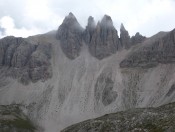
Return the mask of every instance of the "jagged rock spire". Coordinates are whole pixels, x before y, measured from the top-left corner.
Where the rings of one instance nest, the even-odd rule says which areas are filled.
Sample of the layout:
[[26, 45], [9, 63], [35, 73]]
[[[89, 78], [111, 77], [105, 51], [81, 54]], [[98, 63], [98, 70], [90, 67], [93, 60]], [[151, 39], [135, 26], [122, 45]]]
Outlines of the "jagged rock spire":
[[120, 46], [119, 46], [120, 44], [117, 31], [114, 27], [113, 24], [111, 17], [105, 14], [100, 23], [99, 21], [96, 27], [92, 36], [91, 42], [90, 42], [89, 46], [89, 50], [92, 55], [99, 59], [102, 59], [114, 53], [118, 50]]
[[95, 57], [99, 59], [102, 59], [112, 54], [117, 53], [115, 52], [123, 47], [127, 49], [134, 43], [142, 41], [143, 39], [144, 38], [139, 35], [134, 36], [131, 40], [128, 32], [125, 28], [123, 24], [121, 24], [120, 31], [120, 39], [119, 39], [117, 30], [115, 28], [113, 24], [113, 22], [110, 16], [106, 15], [103, 16], [102, 20], [97, 23], [97, 25], [96, 25], [93, 17], [91, 15], [88, 19], [88, 21], [85, 31], [78, 22], [75, 16], [70, 12], [65, 18], [62, 23], [58, 29], [56, 37], [60, 40], [62, 50], [66, 55], [67, 57], [71, 59], [75, 59], [79, 54], [83, 43], [82, 40], [88, 45], [90, 53]]
[[127, 49], [130, 47], [130, 37], [128, 32], [125, 28], [123, 24], [123, 22], [120, 27], [120, 39], [122, 46], [123, 47]]
[[95, 28], [96, 25], [95, 24], [94, 18], [91, 16], [90, 15], [88, 19], [88, 23], [87, 27], [94, 28]]
[[142, 43], [146, 38], [147, 37], [143, 36], [138, 32], [134, 35], [136, 36], [132, 36], [131, 39], [131, 45], [136, 45], [134, 44]]
[[107, 15], [104, 15], [104, 16], [101, 21], [101, 25], [103, 26], [107, 26], [109, 29], [109, 27], [113, 27], [113, 23], [111, 17]]
[[121, 23], [120, 30], [121, 31], [126, 31], [125, 27], [124, 27], [123, 23]]
[[76, 18], [73, 14], [73, 13], [70, 12], [68, 16], [66, 16], [63, 22], [58, 29], [56, 37], [60, 40], [61, 46], [63, 51], [66, 55], [68, 58], [73, 59], [80, 55], [79, 54], [82, 44], [82, 33], [84, 29], [81, 27]]
[[88, 20], [88, 24], [87, 24], [83, 37], [84, 35], [84, 39], [86, 44], [89, 44], [92, 38], [93, 32], [94, 34], [95, 26], [96, 26], [95, 23], [94, 18], [91, 16], [89, 16]]

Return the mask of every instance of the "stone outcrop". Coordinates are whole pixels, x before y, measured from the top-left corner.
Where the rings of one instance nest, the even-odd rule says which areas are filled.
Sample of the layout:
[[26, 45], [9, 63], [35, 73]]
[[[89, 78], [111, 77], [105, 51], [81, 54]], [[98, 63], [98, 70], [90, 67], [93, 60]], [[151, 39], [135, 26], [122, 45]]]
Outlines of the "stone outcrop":
[[88, 19], [88, 23], [84, 32], [84, 39], [86, 44], [89, 44], [91, 42], [92, 38], [94, 32], [96, 27], [94, 19], [91, 15]]
[[148, 68], [156, 66], [160, 63], [164, 64], [169, 63], [175, 63], [175, 30], [173, 30], [162, 38], [158, 39], [158, 40], [153, 42], [150, 44], [144, 46], [138, 49], [134, 52], [132, 53], [125, 59], [120, 63], [120, 67], [141, 67]]
[[113, 82], [111, 75], [112, 77], [112, 73], [108, 73], [108, 74], [104, 72], [105, 73], [100, 74], [98, 78], [97, 77], [97, 81], [96, 83], [94, 92], [95, 94], [95, 98], [96, 100], [95, 105], [99, 105], [102, 101], [103, 105], [105, 105], [106, 106], [110, 104], [115, 101], [118, 95], [116, 91], [113, 91], [114, 84], [114, 80]]
[[100, 60], [109, 56], [115, 53], [119, 50], [123, 48], [128, 49], [133, 45], [136, 44], [143, 42], [146, 38], [144, 37], [138, 33], [134, 36], [131, 39], [128, 32], [124, 27], [122, 23], [121, 25], [120, 32], [120, 37], [119, 39], [118, 33], [113, 24], [111, 17], [105, 14], [101, 21], [99, 21], [96, 26], [93, 16], [88, 17], [88, 22], [85, 30], [81, 27], [74, 15], [70, 12], [69, 15], [65, 17], [64, 21], [63, 22], [59, 27], [57, 31], [56, 38], [60, 41], [61, 47], [66, 56], [70, 59], [74, 59], [79, 56], [79, 54], [83, 43], [83, 39], [86, 45], [87, 44], [89, 48], [89, 52], [92, 53], [90, 54]]
[[36, 50], [32, 54], [30, 58], [28, 66], [29, 68], [29, 76], [33, 82], [35, 82], [41, 79], [44, 80], [45, 80], [51, 77], [52, 75], [52, 70], [50, 65], [51, 65], [49, 60], [51, 57], [51, 44], [43, 43], [41, 44], [39, 44]]
[[16, 49], [19, 45], [19, 44], [23, 42], [23, 39], [21, 38], [16, 38], [12, 36], [8, 36], [10, 37], [6, 37], [0, 40], [0, 66], [6, 65], [7, 66], [11, 66], [11, 63], [13, 55]]
[[131, 44], [130, 41], [130, 37], [128, 32], [125, 28], [123, 24], [121, 24], [120, 31], [120, 39], [122, 46], [123, 47], [127, 49], [130, 48]]
[[10, 36], [11, 37], [2, 38], [4, 39], [0, 40], [0, 65], [1, 67], [4, 66], [9, 68], [10, 73], [7, 74], [18, 79], [23, 83], [26, 84], [30, 82], [30, 81], [35, 82], [39, 80], [45, 80], [52, 76], [51, 65], [49, 60], [51, 57], [51, 45], [47, 43], [43, 44], [45, 43], [39, 44], [41, 43], [35, 42], [34, 44], [30, 42], [23, 38], [17, 38]]
[[106, 57], [111, 55], [112, 54], [117, 53], [115, 52], [121, 48], [121, 46], [119, 40], [118, 34], [116, 29], [114, 28], [112, 20], [110, 16], [105, 15], [101, 21], [100, 23], [99, 21], [92, 36], [91, 42], [90, 42], [89, 46], [89, 50], [92, 55], [99, 59], [102, 59]]
[[146, 39], [146, 37], [141, 35], [138, 31], [135, 35], [136, 36], [132, 36], [130, 41], [131, 45], [133, 45], [141, 43]]
[[11, 63], [12, 67], [21, 68], [27, 65], [27, 63], [31, 55], [36, 49], [36, 45], [33, 45], [26, 41], [25, 41], [21, 43], [20, 43], [18, 47], [16, 49], [13, 55], [12, 61]]
[[64, 21], [63, 22], [59, 27], [56, 35], [57, 39], [59, 39], [61, 44], [61, 47], [66, 56], [71, 59], [74, 59], [79, 56], [80, 50], [81, 50], [82, 42], [82, 34], [84, 29], [82, 28], [75, 17], [72, 13], [69, 13], [69, 15], [65, 17]]

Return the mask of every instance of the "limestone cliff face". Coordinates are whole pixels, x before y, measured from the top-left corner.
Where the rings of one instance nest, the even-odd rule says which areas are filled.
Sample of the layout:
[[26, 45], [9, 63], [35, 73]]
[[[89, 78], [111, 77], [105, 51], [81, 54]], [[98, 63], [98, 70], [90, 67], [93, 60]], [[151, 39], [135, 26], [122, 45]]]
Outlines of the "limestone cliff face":
[[120, 64], [121, 67], [142, 67], [149, 68], [157, 66], [160, 62], [161, 64], [174, 63], [175, 61], [175, 51], [174, 53], [175, 47], [175, 30], [172, 31], [163, 37], [154, 42], [150, 42], [149, 44], [142, 47], [138, 49], [134, 52], [129, 55], [128, 56], [127, 58], [123, 60]]
[[131, 46], [134, 45], [141, 43], [145, 40], [146, 40], [146, 37], [141, 35], [138, 31], [135, 35], [136, 36], [132, 36], [130, 40]]
[[120, 37], [119, 39], [118, 33], [113, 24], [111, 17], [105, 14], [101, 21], [99, 21], [96, 26], [93, 16], [88, 17], [88, 22], [85, 30], [81, 27], [76, 18], [72, 13], [68, 13], [70, 14], [65, 18], [63, 22], [59, 27], [57, 31], [56, 38], [60, 41], [62, 50], [68, 58], [73, 60], [74, 59], [78, 57], [81, 50], [82, 44], [83, 46], [83, 41], [88, 45], [90, 54], [100, 60], [110, 56], [110, 55], [115, 54], [118, 50], [123, 49], [128, 49], [133, 45], [140, 43], [144, 41], [146, 37], [144, 37], [138, 33], [130, 38], [128, 31], [124, 28], [123, 24], [121, 24], [120, 33]]
[[[81, 28], [73, 14], [69, 14], [57, 31], [31, 37], [27, 38], [23, 38], [7, 37], [0, 40], [0, 104], [10, 104], [15, 103], [24, 105], [26, 109], [26, 114], [37, 124], [43, 127], [44, 131], [56, 132], [68, 126], [83, 120], [100, 116], [104, 114], [132, 108], [145, 107], [152, 107], [175, 101], [175, 74], [174, 51], [175, 36], [174, 30], [170, 32], [156, 35], [150, 38], [138, 39], [130, 48], [126, 49], [122, 45], [123, 41], [118, 37], [117, 32], [113, 25], [110, 17], [106, 15], [94, 28], [94, 22], [92, 18], [89, 18], [89, 25], [88, 29], [92, 27], [91, 31]], [[85, 35], [85, 31], [89, 34], [86, 41], [83, 40]], [[136, 35], [137, 38], [144, 38], [140, 35]], [[139, 43], [138, 46], [134, 44]]]
[[80, 55], [79, 54], [81, 49], [82, 43], [82, 35], [83, 29], [80, 25], [75, 17], [72, 13], [68, 13], [70, 14], [64, 19], [63, 23], [59, 26], [56, 37], [60, 40], [61, 46], [63, 51], [67, 57], [71, 59], [75, 59], [75, 58]]
[[120, 39], [122, 46], [123, 47], [127, 49], [131, 47], [131, 43], [130, 40], [131, 42], [130, 37], [128, 31], [126, 30], [123, 24], [121, 24], [120, 31]]
[[10, 36], [12, 37], [7, 37], [1, 40], [0, 43], [0, 63], [1, 67], [3, 65], [11, 66], [12, 65], [11, 63], [13, 56], [14, 53], [16, 49], [19, 45], [19, 43], [22, 43], [23, 39], [21, 38], [17, 38]]
[[88, 23], [84, 32], [84, 39], [85, 43], [89, 45], [92, 39], [92, 37], [94, 33], [96, 27], [94, 19], [91, 15], [88, 19]]
[[116, 29], [114, 28], [112, 20], [110, 16], [105, 15], [101, 21], [102, 22], [98, 22], [98, 23], [95, 30], [90, 43], [89, 46], [89, 50], [92, 55], [99, 59], [102, 59], [106, 57], [111, 55], [112, 54], [117, 53], [115, 52], [121, 48], [121, 46], [119, 40], [118, 34]]
[[51, 57], [51, 45], [47, 43], [45, 44], [40, 44], [36, 42], [34, 43], [32, 43], [25, 39], [21, 38], [9, 37], [7, 37], [0, 40], [0, 63], [1, 67], [8, 67], [10, 72], [7, 74], [13, 77], [18, 78], [22, 83], [26, 84], [30, 82], [30, 81], [35, 82], [38, 80], [46, 79], [50, 77], [51, 77], [51, 71], [49, 71], [50, 64], [49, 60]]

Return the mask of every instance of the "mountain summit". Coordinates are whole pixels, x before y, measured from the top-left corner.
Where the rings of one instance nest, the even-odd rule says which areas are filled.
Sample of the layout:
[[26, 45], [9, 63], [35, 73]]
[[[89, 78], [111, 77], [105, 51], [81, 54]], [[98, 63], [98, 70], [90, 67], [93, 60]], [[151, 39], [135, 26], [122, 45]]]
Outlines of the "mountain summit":
[[57, 36], [56, 34], [57, 39], [59, 39], [61, 43], [61, 48], [62, 46], [63, 51], [68, 58], [73, 59], [80, 55], [79, 54], [82, 44], [82, 39], [81, 34], [82, 36], [83, 29], [80, 25], [75, 17], [72, 13], [69, 13], [69, 15], [65, 17], [65, 18], [63, 22], [60, 26], [57, 32]]
[[121, 24], [120, 29], [120, 38], [122, 46], [122, 47], [126, 48], [126, 49], [131, 47], [130, 38], [128, 31], [126, 30], [123, 24]]
[[65, 17], [64, 21], [63, 22], [58, 29], [57, 34], [57, 39], [59, 39], [60, 40], [63, 51], [69, 59], [74, 59], [79, 56], [80, 51], [83, 44], [83, 41], [88, 45], [90, 54], [98, 59], [102, 59], [107, 57], [119, 50], [123, 48], [130, 48], [131, 46], [131, 40], [128, 31], [126, 31], [122, 23], [122, 27], [121, 29], [120, 40], [118, 34], [118, 33], [113, 24], [111, 17], [105, 14], [101, 21], [99, 21], [96, 26], [93, 16], [88, 17], [88, 22], [85, 30], [81, 27], [74, 15], [70, 12], [69, 15]]
[[[120, 30], [120, 38], [118, 32], [115, 28], [112, 20], [110, 16], [106, 15], [96, 24], [93, 17], [89, 17], [86, 28], [82, 28], [74, 15], [70, 13], [65, 18], [59, 28], [55, 31], [26, 38], [18, 38], [11, 36], [6, 37], [0, 40], [0, 105], [6, 105], [17, 104], [31, 120], [44, 132], [57, 132], [68, 126], [81, 121], [101, 116], [105, 114], [132, 109], [144, 107], [155, 107], [166, 104], [171, 102], [175, 102], [175, 29], [169, 32], [161, 32], [151, 37], [147, 38], [138, 33], [130, 37], [129, 33], [122, 23]], [[132, 118], [128, 118], [128, 111], [121, 118], [121, 124], [125, 117], [138, 122], [141, 116]], [[97, 118], [94, 123], [100, 128]], [[5, 113], [2, 118], [9, 118]], [[159, 109], [153, 109], [156, 111]], [[0, 127], [2, 126], [0, 121]]]

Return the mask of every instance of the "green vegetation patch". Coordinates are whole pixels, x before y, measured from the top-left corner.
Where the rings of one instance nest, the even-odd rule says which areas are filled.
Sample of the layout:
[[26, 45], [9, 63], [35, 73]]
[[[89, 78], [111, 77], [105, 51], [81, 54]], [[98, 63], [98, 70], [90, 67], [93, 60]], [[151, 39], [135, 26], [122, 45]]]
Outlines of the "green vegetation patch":
[[16, 105], [17, 104], [13, 105], [0, 105], [0, 131], [5, 132], [13, 131], [24, 132], [34, 132], [36, 130], [34, 126], [28, 118], [22, 111], [20, 108], [20, 105]]

